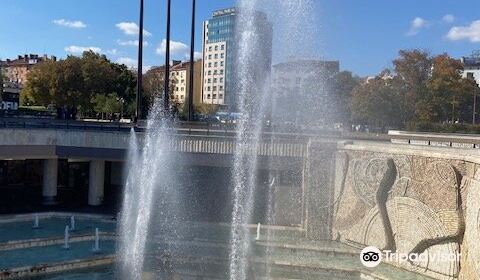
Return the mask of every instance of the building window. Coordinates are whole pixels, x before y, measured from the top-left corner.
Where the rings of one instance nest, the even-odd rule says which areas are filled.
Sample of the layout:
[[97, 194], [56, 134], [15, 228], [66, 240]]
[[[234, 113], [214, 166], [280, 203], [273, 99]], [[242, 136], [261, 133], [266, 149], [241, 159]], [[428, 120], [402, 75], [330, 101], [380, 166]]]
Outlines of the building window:
[[217, 94], [213, 94], [213, 99], [217, 99]]
[[180, 88], [176, 87], [176, 91], [180, 90], [178, 89]]
[[224, 50], [225, 49], [225, 45], [221, 45], [221, 50]]
[[224, 80], [222, 76], [220, 79], [220, 83], [223, 83]]
[[218, 51], [218, 46], [215, 46], [215, 51]]
[[222, 66], [224, 66], [224, 62], [222, 60], [220, 63], [220, 66], [224, 67]]
[[[181, 87], [181, 91], [184, 91], [184, 87]], [[183, 97], [182, 96], [182, 98], [183, 98]]]
[[211, 79], [209, 77], [208, 82], [209, 83], [211, 83]]
[[209, 85], [207, 88], [207, 91], [211, 91], [211, 87]]
[[217, 75], [217, 70], [214, 70], [214, 75]]
[[212, 51], [212, 47], [210, 45], [209, 50], [210, 51]]
[[223, 94], [219, 94], [219, 98], [222, 99], [223, 99]]
[[211, 70], [208, 70], [208, 75], [211, 75]]
[[208, 64], [208, 67], [212, 67], [212, 63], [210, 61]]
[[212, 59], [212, 55], [210, 54], [208, 57], [209, 61], [210, 60]]
[[207, 99], [211, 99], [211, 95], [209, 93], [207, 96]]
[[213, 81], [215, 83], [217, 83], [217, 78], [214, 78]]
[[217, 89], [217, 87], [215, 86], [213, 86], [213, 91], [216, 91]]
[[218, 62], [215, 62], [214, 65], [214, 67], [217, 67], [218, 66]]
[[220, 74], [223, 74], [224, 72], [224, 70], [222, 68], [220, 71]]
[[214, 57], [216, 59], [218, 59], [218, 54], [215, 54]]
[[223, 54], [222, 52], [220, 57], [223, 59], [224, 57], [224, 52]]
[[184, 99], [184, 95], [181, 95], [181, 99], [183, 100]]
[[219, 88], [222, 92], [224, 88], [223, 86], [219, 86]]

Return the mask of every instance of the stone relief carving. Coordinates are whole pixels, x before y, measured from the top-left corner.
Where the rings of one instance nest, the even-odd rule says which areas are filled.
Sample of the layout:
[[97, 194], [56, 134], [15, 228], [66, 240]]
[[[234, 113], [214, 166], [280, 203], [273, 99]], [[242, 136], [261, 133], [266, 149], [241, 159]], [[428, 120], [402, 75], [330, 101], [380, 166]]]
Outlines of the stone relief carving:
[[[371, 152], [368, 156], [358, 157], [350, 155], [349, 171], [343, 187], [344, 191], [336, 213], [336, 227], [341, 240], [367, 245], [372, 245], [401, 252], [412, 252], [433, 254], [458, 252], [464, 230], [464, 222], [461, 197], [462, 191], [459, 174], [449, 162], [418, 157], [397, 155], [375, 154]], [[458, 276], [459, 264], [456, 260], [442, 265], [433, 262], [414, 264], [409, 264], [409, 269], [421, 270], [432, 276], [444, 279], [451, 279]]]

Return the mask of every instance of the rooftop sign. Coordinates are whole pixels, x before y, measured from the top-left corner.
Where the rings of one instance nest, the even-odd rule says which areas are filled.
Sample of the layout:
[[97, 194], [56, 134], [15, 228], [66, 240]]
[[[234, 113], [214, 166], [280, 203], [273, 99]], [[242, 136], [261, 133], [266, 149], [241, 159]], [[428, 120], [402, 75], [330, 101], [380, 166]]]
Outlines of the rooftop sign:
[[214, 12], [213, 15], [213, 17], [221, 16], [229, 14], [232, 14], [236, 12], [235, 8], [230, 8], [226, 9], [220, 10]]

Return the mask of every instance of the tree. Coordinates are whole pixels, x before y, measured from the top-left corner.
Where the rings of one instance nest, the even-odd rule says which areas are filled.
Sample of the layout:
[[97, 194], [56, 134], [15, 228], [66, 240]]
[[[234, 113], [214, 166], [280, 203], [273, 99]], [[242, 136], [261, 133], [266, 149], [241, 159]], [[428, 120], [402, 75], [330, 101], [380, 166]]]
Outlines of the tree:
[[82, 57], [70, 56], [63, 60], [57, 61], [48, 61], [37, 64], [29, 73], [27, 77], [27, 82], [22, 94], [32, 105], [40, 105], [47, 106], [52, 104], [58, 107], [66, 106], [71, 107], [75, 107], [83, 114], [91, 115], [101, 111], [99, 94], [111, 99], [114, 93], [117, 99], [122, 100], [126, 103], [126, 108], [131, 108], [130, 103], [135, 102], [135, 93], [136, 77], [126, 66], [110, 62], [105, 55], [100, 55], [89, 51], [83, 53]]
[[31, 103], [31, 105], [36, 105], [47, 106], [51, 104], [56, 104], [60, 101], [57, 98], [57, 85], [58, 81], [57, 77], [57, 73], [59, 73], [59, 64], [53, 61], [47, 61], [36, 65], [27, 75], [28, 79], [22, 93]]
[[120, 98], [116, 93], [112, 93], [107, 95], [101, 94], [95, 94], [92, 98], [92, 103], [94, 107], [95, 112], [103, 114], [102, 115], [102, 119], [104, 119], [106, 114], [110, 114], [111, 115], [117, 113], [121, 113], [122, 107], [122, 103]]
[[403, 97], [402, 104], [405, 114], [402, 119], [404, 123], [413, 120], [418, 112], [416, 109], [417, 104], [423, 100], [425, 100], [425, 96], [427, 93], [427, 82], [431, 74], [432, 66], [432, 59], [429, 52], [421, 50], [399, 50], [399, 57], [393, 61], [396, 73], [404, 84], [406, 92]]
[[352, 93], [354, 89], [360, 84], [360, 78], [353, 75], [352, 72], [346, 71], [337, 73], [333, 78], [331, 89], [333, 96], [335, 111], [334, 116], [334, 121], [344, 123], [348, 123], [351, 119], [351, 109]]
[[[143, 80], [142, 109], [145, 112], [149, 110], [157, 98], [158, 99], [163, 99], [164, 89], [165, 67], [159, 67], [150, 70], [143, 76]], [[170, 84], [169, 82], [170, 90], [169, 89], [170, 96], [170, 101], [174, 100], [173, 95], [177, 81], [175, 77], [170, 76]], [[181, 110], [180, 104], [172, 104], [176, 109]]]
[[393, 78], [380, 75], [358, 86], [353, 90], [352, 95], [351, 110], [352, 108], [352, 119], [355, 123], [366, 124], [377, 127], [394, 126], [401, 126], [401, 108], [399, 104], [402, 100], [401, 89], [399, 89], [397, 81]]

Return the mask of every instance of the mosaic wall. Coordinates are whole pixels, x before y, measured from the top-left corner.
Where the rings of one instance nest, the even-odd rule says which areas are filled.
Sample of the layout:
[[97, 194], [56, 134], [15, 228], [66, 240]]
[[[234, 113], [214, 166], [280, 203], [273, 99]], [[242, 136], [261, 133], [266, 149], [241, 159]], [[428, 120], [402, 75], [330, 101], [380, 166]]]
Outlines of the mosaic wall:
[[[427, 253], [429, 258], [414, 262], [402, 262], [400, 266], [440, 279], [480, 279], [480, 233], [480, 173], [476, 164], [458, 160], [447, 160], [430, 157], [398, 155], [363, 151], [346, 150], [337, 152], [336, 161], [335, 187], [333, 202], [333, 221], [332, 238], [361, 247], [365, 245], [371, 245], [383, 249], [406, 253]], [[454, 255], [461, 252], [461, 260], [436, 261], [434, 257], [440, 255]]]

